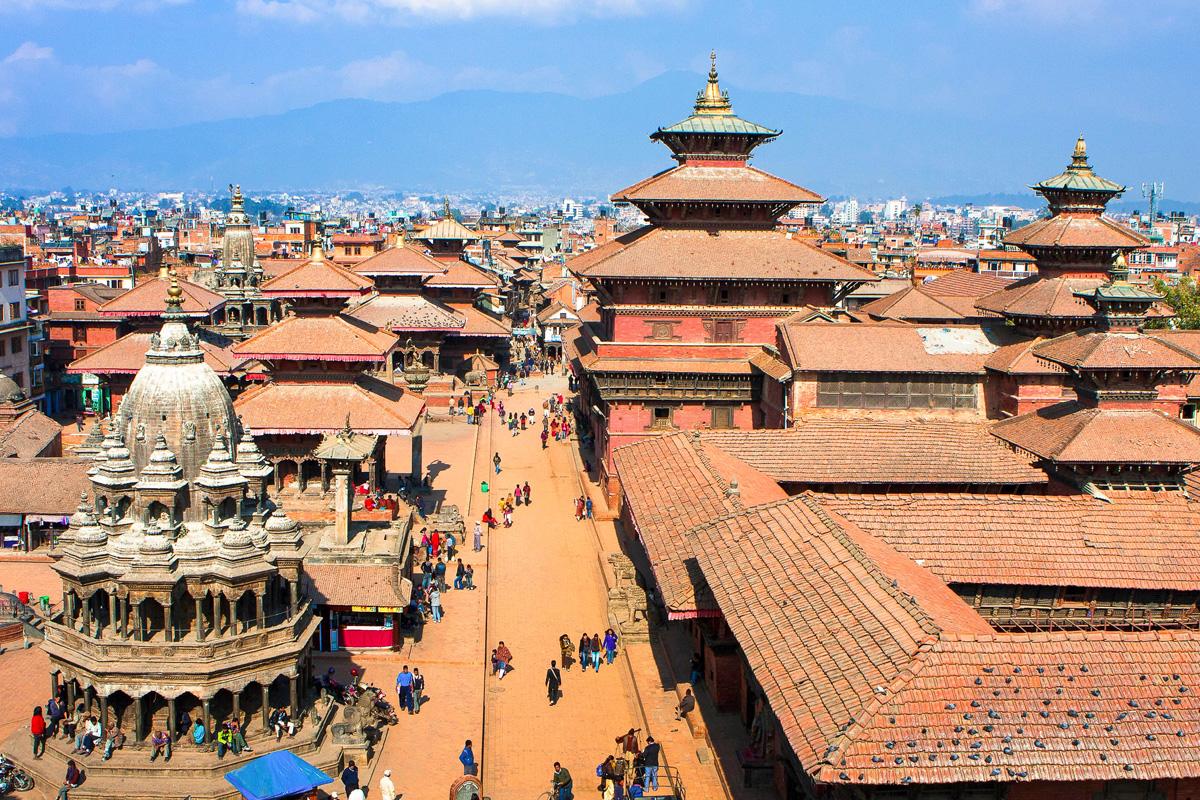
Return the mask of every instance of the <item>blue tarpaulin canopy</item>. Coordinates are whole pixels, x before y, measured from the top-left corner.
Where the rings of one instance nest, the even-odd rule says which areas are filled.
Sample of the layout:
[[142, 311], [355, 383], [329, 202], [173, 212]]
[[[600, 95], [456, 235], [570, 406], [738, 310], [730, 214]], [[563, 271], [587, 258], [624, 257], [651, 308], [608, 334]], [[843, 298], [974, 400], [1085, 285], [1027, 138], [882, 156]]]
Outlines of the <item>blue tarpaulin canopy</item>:
[[287, 750], [270, 753], [254, 759], [242, 767], [225, 774], [226, 780], [248, 800], [276, 800], [306, 793], [318, 786], [333, 782], [333, 778]]

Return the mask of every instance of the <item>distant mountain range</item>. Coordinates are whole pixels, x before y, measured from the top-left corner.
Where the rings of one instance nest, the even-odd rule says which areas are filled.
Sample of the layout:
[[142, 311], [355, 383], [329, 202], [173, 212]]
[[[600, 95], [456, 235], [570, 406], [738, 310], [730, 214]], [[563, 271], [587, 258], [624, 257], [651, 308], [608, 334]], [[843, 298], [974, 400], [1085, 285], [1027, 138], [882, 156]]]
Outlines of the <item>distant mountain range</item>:
[[[656, 128], [685, 118], [703, 77], [676, 72], [663, 74], [621, 94], [586, 99], [551, 93], [458, 90], [421, 102], [333, 101], [274, 115], [128, 132], [0, 138], [0, 187], [152, 190], [209, 189], [237, 181], [253, 191], [382, 188], [406, 192], [519, 192], [525, 190], [577, 196], [603, 196], [672, 164], [665, 149], [646, 138]], [[735, 111], [748, 119], [785, 130], [782, 138], [759, 149], [755, 164], [826, 195], [853, 195], [866, 199], [905, 195], [912, 201], [941, 196], [1010, 193], [1032, 207], [1041, 202], [1023, 187], [1064, 167], [1078, 129], [1095, 131], [1091, 151], [1099, 173], [1134, 185], [1143, 180], [1166, 180], [1172, 196], [1200, 196], [1200, 161], [1175, 157], [1189, 135], [1160, 127], [1148, 138], [1143, 125], [1109, 119], [1044, 119], [1007, 111], [944, 114], [888, 110], [822, 96], [731, 88]]]

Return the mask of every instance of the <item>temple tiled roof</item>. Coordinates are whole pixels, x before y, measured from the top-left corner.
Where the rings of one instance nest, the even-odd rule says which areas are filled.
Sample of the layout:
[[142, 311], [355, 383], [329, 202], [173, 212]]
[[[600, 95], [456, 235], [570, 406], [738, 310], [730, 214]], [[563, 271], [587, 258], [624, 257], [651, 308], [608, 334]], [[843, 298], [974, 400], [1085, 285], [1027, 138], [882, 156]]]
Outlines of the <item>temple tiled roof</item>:
[[1032, 351], [1039, 344], [1046, 340], [1040, 338], [1006, 344], [999, 349], [986, 361], [985, 368], [1008, 374], [1063, 374], [1066, 370], [1059, 365], [1037, 358]]
[[981, 374], [988, 358], [1011, 339], [1007, 332], [981, 329], [977, 326], [919, 326], [888, 322], [871, 324], [785, 323], [779, 326], [787, 360], [795, 370], [817, 372], [913, 372], [953, 374]]
[[443, 217], [418, 234], [416, 238], [429, 241], [442, 240], [451, 240], [475, 241], [481, 238], [478, 233], [467, 228], [452, 217]]
[[983, 494], [864, 494], [814, 495], [818, 502], [920, 563], [947, 583], [962, 583], [1151, 589], [1200, 590], [1200, 507], [1181, 493], [1113, 492], [1105, 501], [1089, 495]]
[[[109, 344], [95, 350], [72, 362], [66, 369], [67, 374], [136, 374], [145, 363], [153, 332], [145, 331], [131, 333]], [[221, 346], [200, 338], [199, 343], [205, 361], [218, 375], [227, 376], [240, 370], [250, 359], [233, 353], [231, 346]]]
[[1113, 248], [1134, 249], [1149, 244], [1149, 240], [1118, 222], [1096, 214], [1064, 212], [1045, 219], [1039, 220], [1013, 231], [1005, 237], [1005, 244], [1021, 247], [1050, 248]]
[[0, 457], [0, 514], [36, 514], [69, 516], [78, 507], [82, 493], [92, 488], [87, 472], [95, 464], [91, 459], [66, 457], [38, 458], [13, 457]]
[[485, 289], [492, 288], [498, 288], [501, 284], [500, 280], [494, 275], [473, 265], [461, 260], [442, 262], [446, 269], [444, 273], [434, 274], [425, 284], [432, 287], [461, 287]]
[[371, 280], [347, 268], [335, 264], [316, 252], [313, 258], [302, 261], [292, 268], [262, 283], [260, 289], [264, 295], [280, 297], [353, 297], [365, 294], [374, 286]]
[[329, 316], [289, 316], [232, 347], [235, 355], [262, 360], [276, 360], [383, 361], [399, 341], [396, 335], [344, 314], [336, 314]]
[[350, 268], [353, 272], [366, 276], [389, 275], [441, 275], [447, 271], [447, 266], [414, 246], [403, 245], [388, 248], [357, 263]]
[[629, 202], [659, 200], [706, 200], [715, 202], [820, 203], [824, 200], [820, 195], [783, 179], [749, 166], [697, 166], [684, 164], [661, 172], [613, 194], [613, 202]]
[[1077, 331], [1036, 344], [1032, 351], [1036, 356], [1063, 366], [1085, 369], [1155, 369], [1200, 370], [1200, 357], [1173, 345], [1169, 339], [1161, 339], [1150, 332], [1119, 332]]
[[455, 334], [465, 336], [511, 336], [512, 330], [511, 321], [506, 318], [498, 318], [470, 304], [462, 303], [448, 303], [447, 307], [464, 320], [464, 324]]
[[346, 315], [380, 328], [396, 331], [412, 331], [429, 330], [460, 331], [466, 324], [466, 319], [445, 305], [416, 294], [395, 295], [391, 294], [379, 294], [348, 310]]
[[397, 566], [393, 564], [340, 564], [306, 560], [304, 572], [311, 586], [309, 594], [315, 603], [331, 606], [367, 606], [401, 608], [407, 606], [411, 596], [412, 582], [407, 578], [402, 577]]
[[794, 427], [783, 430], [713, 431], [702, 434], [705, 441], [723, 449], [779, 482], [809, 484], [878, 484], [999, 485], [1046, 484], [1048, 475], [995, 439], [986, 423], [931, 420], [894, 420], [887, 418], [855, 419], [801, 419]]
[[[136, 316], [159, 317], [164, 313], [170, 280], [160, 277], [156, 277], [137, 284], [131, 289], [98, 306], [98, 311], [107, 316]], [[182, 313], [189, 317], [198, 318], [206, 317], [218, 310], [225, 304], [225, 298], [220, 294], [192, 282], [179, 280], [178, 284], [182, 292]]]
[[362, 373], [352, 382], [273, 382], [250, 390], [240, 396], [233, 406], [244, 424], [259, 434], [316, 433], [338, 432], [344, 428], [348, 416], [350, 426], [355, 432], [385, 435], [411, 431], [424, 409], [424, 401], [417, 395]]
[[568, 262], [573, 272], [589, 279], [606, 278], [666, 278], [678, 280], [747, 279], [812, 282], [833, 281], [865, 282], [878, 280], [877, 276], [805, 241], [775, 230], [721, 230], [717, 235], [703, 229], [663, 228], [647, 226], [622, 236]]
[[27, 410], [17, 415], [12, 419], [0, 420], [0, 460], [12, 458], [33, 458], [59, 449], [58, 441], [63, 430], [60, 424], [31, 405]]
[[[615, 449], [613, 457], [634, 527], [646, 550], [668, 612], [677, 617], [693, 616], [698, 612], [712, 612], [715, 608], [696, 571], [688, 563], [694, 552], [685, 532], [691, 527], [756, 504], [781, 499], [786, 496], [776, 483], [733, 456], [703, 441], [693, 433], [674, 433], [654, 437]], [[731, 481], [737, 482], [737, 494], [730, 493]]]
[[993, 316], [990, 312], [975, 310], [972, 298], [942, 298], [932, 295], [923, 287], [909, 286], [891, 295], [883, 297], [865, 304], [859, 310], [876, 318], [921, 321], [940, 321], [955, 322], [983, 316]]
[[1200, 634], [1194, 632], [997, 634], [932, 574], [850, 522], [802, 497], [733, 514], [695, 530], [698, 565], [803, 770], [819, 782], [872, 785], [932, 783], [1147, 779], [1196, 776], [1200, 750], [1200, 703], [1195, 696], [1200, 680]]
[[1011, 316], [1084, 318], [1096, 316], [1096, 309], [1078, 294], [1092, 292], [1107, 281], [1106, 277], [1084, 278], [1044, 277], [1036, 275], [1011, 284], [996, 292], [981, 297], [976, 303], [977, 308]]
[[1180, 465], [1200, 464], [1200, 430], [1156, 410], [1121, 410], [1084, 407], [1075, 402], [1065, 402], [998, 422], [991, 429], [995, 436], [1041, 458], [1065, 464], [1157, 464]]

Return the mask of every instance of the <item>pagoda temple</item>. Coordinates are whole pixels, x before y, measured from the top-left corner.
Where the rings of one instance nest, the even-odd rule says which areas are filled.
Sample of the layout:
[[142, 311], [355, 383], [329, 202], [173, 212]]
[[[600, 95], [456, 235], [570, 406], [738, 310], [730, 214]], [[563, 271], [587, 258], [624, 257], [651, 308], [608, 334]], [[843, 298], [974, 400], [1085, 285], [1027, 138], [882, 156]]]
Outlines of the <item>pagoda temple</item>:
[[777, 228], [779, 218], [793, 207], [823, 203], [821, 195], [749, 165], [754, 150], [782, 133], [735, 115], [728, 93], [720, 88], [714, 57], [707, 83], [696, 99], [692, 114], [681, 122], [655, 131], [650, 138], [669, 147], [677, 165], [613, 194], [614, 202], [633, 204], [645, 214], [649, 223], [571, 260], [567, 267], [597, 291], [601, 314], [599, 325], [584, 325], [566, 347], [581, 385], [582, 406], [588, 415], [596, 462], [606, 479], [611, 476], [611, 451], [620, 445], [679, 429], [781, 427], [782, 379], [787, 369], [775, 358], [776, 323], [806, 305], [833, 306], [860, 284], [879, 280], [874, 274]]
[[[324, 434], [337, 432], [348, 424], [353, 432], [379, 436], [377, 450], [363, 462], [355, 483], [366, 481], [372, 489], [383, 486], [386, 474], [385, 452], [390, 452], [393, 465], [410, 456], [412, 467], [403, 469], [403, 474], [420, 473], [420, 434], [425, 405], [419, 396], [393, 384], [392, 356], [400, 341], [396, 334], [341, 312], [348, 300], [365, 297], [373, 288], [370, 279], [329, 262], [318, 245], [308, 260], [260, 285], [262, 296], [290, 303], [288, 316], [231, 348], [235, 354], [265, 363], [269, 373], [269, 383], [241, 395], [235, 407], [242, 420], [260, 434], [263, 450], [274, 466], [275, 491], [323, 496], [330, 492], [331, 476], [326, 466], [312, 453]], [[411, 438], [411, 452], [397, 447], [402, 438]]]

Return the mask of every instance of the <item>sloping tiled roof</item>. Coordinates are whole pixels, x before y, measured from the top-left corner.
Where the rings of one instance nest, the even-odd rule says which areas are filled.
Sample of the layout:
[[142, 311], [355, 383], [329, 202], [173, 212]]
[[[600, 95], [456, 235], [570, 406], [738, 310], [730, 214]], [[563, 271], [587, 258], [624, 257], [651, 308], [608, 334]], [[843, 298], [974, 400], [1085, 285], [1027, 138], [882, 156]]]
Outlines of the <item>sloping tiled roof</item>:
[[976, 308], [1016, 316], [1045, 317], [1067, 317], [1074, 318], [1095, 316], [1097, 310], [1077, 293], [1092, 292], [1108, 279], [1100, 277], [1083, 278], [1043, 277], [1036, 275], [1008, 285], [998, 291], [979, 298], [976, 303]]
[[366, 361], [383, 361], [399, 340], [395, 334], [344, 314], [325, 316], [294, 315], [286, 317], [234, 346], [231, 351], [240, 356], [262, 360], [285, 359], [297, 360]]
[[987, 423], [923, 420], [862, 419], [807, 419], [786, 430], [712, 431], [703, 433], [704, 441], [716, 445], [779, 482], [809, 484], [869, 484], [1000, 485], [1045, 484], [1048, 479], [1045, 472], [1028, 464], [1028, 459], [1015, 453], [992, 436]]
[[1118, 369], [1122, 368], [1200, 370], [1200, 356], [1193, 355], [1171, 343], [1169, 339], [1161, 340], [1151, 332], [1119, 332], [1077, 331], [1039, 343], [1032, 350], [1036, 356], [1064, 366], [1088, 369]]
[[[98, 311], [109, 316], [161, 316], [166, 308], [167, 291], [171, 282], [158, 276], [136, 285], [131, 289], [98, 306]], [[226, 301], [222, 295], [190, 281], [178, 280], [182, 292], [182, 310], [185, 315], [196, 318], [205, 317], [221, 308]]]
[[921, 372], [956, 374], [980, 374], [989, 357], [1001, 346], [1012, 340], [1007, 332], [982, 329], [977, 326], [919, 326], [895, 323], [859, 324], [797, 323], [785, 322], [779, 325], [787, 361], [798, 371], [830, 372]]
[[818, 502], [915, 560], [947, 583], [963, 583], [1153, 589], [1200, 590], [1200, 506], [1178, 492], [1154, 493], [1112, 493], [1107, 501], [1087, 495], [939, 494], [864, 494], [814, 495]]
[[985, 363], [986, 368], [1009, 374], [1054, 374], [1061, 375], [1065, 373], [1065, 369], [1059, 365], [1037, 358], [1032, 352], [1035, 346], [1047, 340], [1040, 338], [1006, 344], [998, 349]]
[[481, 238], [478, 233], [467, 228], [452, 217], [446, 217], [436, 221], [424, 230], [417, 234], [417, 238], [428, 241], [441, 240], [452, 240], [475, 241]]
[[351, 429], [356, 432], [384, 435], [411, 431], [424, 409], [424, 402], [419, 396], [362, 373], [352, 382], [273, 382], [250, 390], [241, 395], [234, 404], [235, 411], [246, 425], [258, 433], [317, 433], [336, 432], [343, 429], [348, 415]]
[[511, 321], [505, 318], [498, 318], [481, 310], [470, 304], [460, 303], [448, 303], [447, 306], [457, 315], [465, 320], [464, 325], [454, 334], [468, 336], [511, 336]]
[[1149, 244], [1149, 240], [1118, 222], [1096, 214], [1064, 212], [1014, 230], [1005, 237], [1004, 243], [1024, 248], [1075, 247], [1081, 248], [1098, 247], [1134, 249]]
[[774, 281], [877, 281], [877, 276], [802, 239], [792, 238], [779, 230], [722, 230], [715, 234], [703, 229], [664, 228], [645, 226], [574, 258], [568, 264], [571, 270], [589, 279], [617, 277], [638, 278], [667, 278], [679, 280], [744, 279], [751, 278]]
[[800, 497], [731, 515], [695, 530], [698, 565], [802, 768], [818, 782], [872, 785], [936, 783], [1150, 779], [1198, 775], [1200, 703], [1200, 632], [996, 633], [930, 572], [809, 498]]
[[60, 424], [34, 407], [30, 407], [14, 419], [7, 421], [0, 421], [0, 459], [19, 458], [33, 458], [48, 452], [52, 452], [59, 446], [54, 443], [60, 439], [62, 430]]
[[358, 274], [370, 276], [381, 275], [439, 275], [446, 272], [447, 266], [413, 246], [401, 245], [385, 249], [353, 265], [350, 269]]
[[402, 577], [397, 565], [371, 564], [340, 564], [306, 560], [304, 573], [310, 581], [314, 602], [331, 606], [367, 606], [401, 608], [407, 605], [411, 596], [412, 583], [409, 579]]
[[483, 289], [499, 287], [502, 282], [494, 275], [471, 264], [461, 260], [441, 262], [446, 268], [445, 272], [433, 275], [425, 284], [434, 287], [475, 287]]
[[[124, 336], [75, 360], [66, 368], [66, 372], [73, 374], [136, 374], [146, 362], [146, 354], [150, 347], [150, 341], [154, 333], [150, 331], [139, 331]], [[219, 375], [229, 375], [239, 370], [250, 359], [233, 353], [231, 346], [221, 346], [201, 338], [200, 347], [204, 354], [204, 361]]]
[[418, 294], [379, 294], [348, 310], [346, 315], [377, 327], [395, 331], [446, 330], [461, 330], [465, 325], [467, 320], [443, 304], [435, 302]]
[[[694, 552], [685, 532], [691, 527], [756, 504], [780, 499], [786, 496], [773, 480], [760, 474], [740, 460], [702, 441], [692, 433], [676, 433], [657, 436], [615, 449], [613, 457], [634, 529], [646, 550], [668, 613], [678, 618], [716, 610], [696, 570], [687, 564]], [[737, 495], [729, 493], [732, 480], [737, 480]]]
[[991, 429], [995, 436], [1039, 457], [1061, 463], [1102, 464], [1164, 464], [1181, 465], [1200, 464], [1200, 430], [1155, 410], [1120, 410], [1083, 407], [1074, 402], [1065, 402], [998, 422]]
[[[921, 287], [910, 286], [891, 295], [880, 298], [861, 306], [859, 310], [876, 318], [882, 318], [902, 320], [938, 321], [956, 322], [963, 320], [968, 316], [941, 299], [930, 294]], [[981, 311], [968, 315], [973, 317], [979, 316]]]
[[63, 457], [59, 458], [0, 458], [0, 514], [17, 514], [70, 515], [77, 509], [82, 493], [92, 488], [86, 471], [93, 465], [92, 459]]
[[354, 297], [367, 293], [374, 286], [370, 279], [322, 258], [302, 260], [294, 267], [262, 283], [260, 289], [263, 294], [274, 297]]
[[820, 203], [824, 201], [820, 195], [783, 179], [749, 166], [697, 166], [684, 164], [661, 172], [613, 194], [612, 199], [616, 202], [629, 202], [659, 200], [707, 200], [715, 202]]

